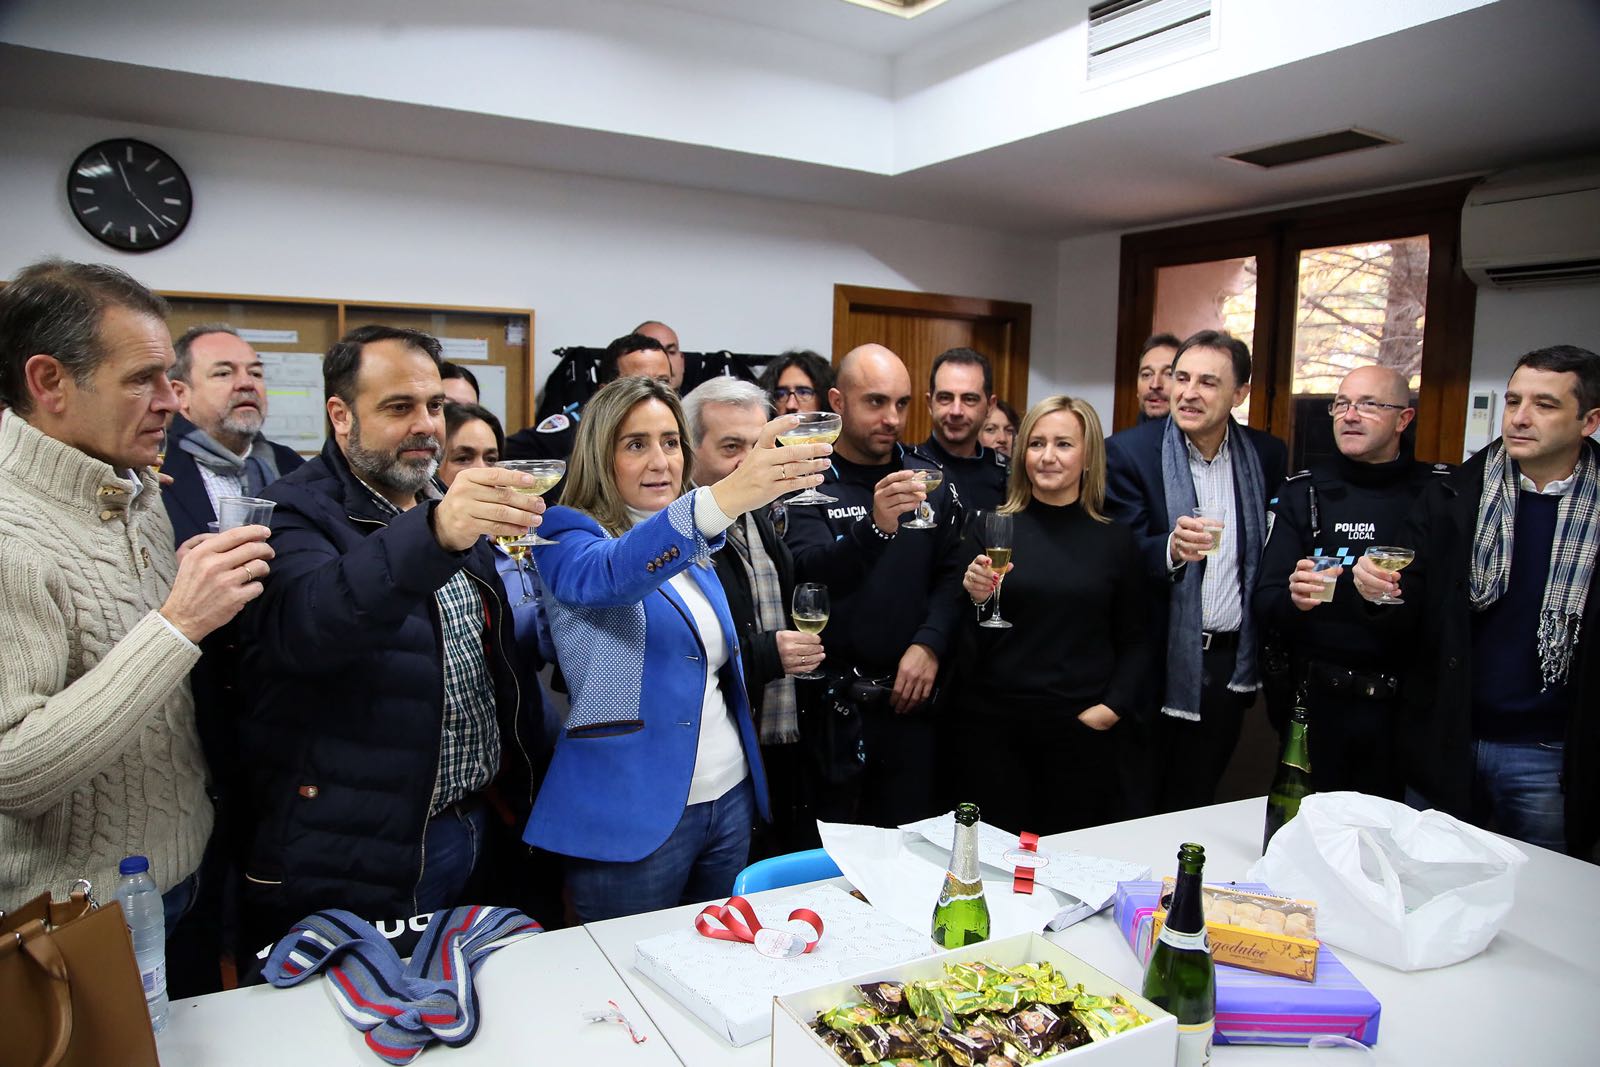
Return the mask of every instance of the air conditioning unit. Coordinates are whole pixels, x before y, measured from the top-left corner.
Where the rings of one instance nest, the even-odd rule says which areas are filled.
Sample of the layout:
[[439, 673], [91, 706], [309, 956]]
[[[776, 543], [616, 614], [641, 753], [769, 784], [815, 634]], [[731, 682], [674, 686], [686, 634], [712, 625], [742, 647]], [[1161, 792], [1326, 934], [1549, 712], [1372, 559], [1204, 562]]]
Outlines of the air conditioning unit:
[[1461, 250], [1464, 269], [1478, 285], [1504, 288], [1600, 281], [1600, 158], [1509, 171], [1485, 179], [1468, 194], [1461, 216]]

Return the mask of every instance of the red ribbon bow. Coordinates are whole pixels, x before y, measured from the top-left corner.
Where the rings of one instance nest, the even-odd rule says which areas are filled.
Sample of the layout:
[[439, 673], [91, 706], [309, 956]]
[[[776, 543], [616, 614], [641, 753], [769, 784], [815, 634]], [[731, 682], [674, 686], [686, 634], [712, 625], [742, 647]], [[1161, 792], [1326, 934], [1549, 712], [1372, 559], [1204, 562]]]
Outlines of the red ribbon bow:
[[[763, 928], [753, 908], [743, 896], [733, 896], [723, 905], [708, 905], [695, 917], [694, 926], [699, 933], [710, 938], [755, 944], [757, 935]], [[814, 929], [816, 936], [806, 941], [802, 954], [811, 952], [820, 941], [824, 927], [823, 922], [817, 914], [809, 909], [797, 908], [789, 914], [788, 921], [802, 920]], [[714, 926], [710, 920], [715, 920], [721, 926]]]
[[[1035, 868], [1019, 864], [1014, 869], [1014, 893], [1032, 895], [1034, 888]], [[1019, 837], [1019, 844], [1022, 851], [1036, 853], [1039, 839], [1038, 835], [1030, 832], [1020, 832]]]

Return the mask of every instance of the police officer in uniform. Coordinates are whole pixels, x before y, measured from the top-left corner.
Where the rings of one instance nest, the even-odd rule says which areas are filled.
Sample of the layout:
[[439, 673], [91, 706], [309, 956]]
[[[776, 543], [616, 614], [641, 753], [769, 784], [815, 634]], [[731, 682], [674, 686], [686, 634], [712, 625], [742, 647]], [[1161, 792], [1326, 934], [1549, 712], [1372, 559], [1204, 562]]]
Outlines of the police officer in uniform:
[[[1267, 672], [1280, 675], [1283, 695], [1303, 694], [1310, 717], [1309, 744], [1315, 791], [1353, 790], [1400, 800], [1404, 785], [1395, 746], [1399, 710], [1398, 679], [1407, 665], [1405, 650], [1383, 640], [1352, 583], [1353, 565], [1370, 546], [1397, 543], [1415, 499], [1432, 478], [1450, 471], [1449, 466], [1417, 463], [1402, 446], [1401, 435], [1414, 417], [1404, 376], [1392, 369], [1374, 366], [1357, 369], [1344, 378], [1330, 407], [1339, 456], [1288, 477], [1280, 493], [1272, 529], [1265, 546], [1252, 606], [1276, 636], [1268, 643]], [[1334, 599], [1327, 603], [1316, 598], [1325, 574], [1336, 575]], [[1335, 569], [1317, 575], [1307, 557], [1339, 558]], [[1274, 699], [1274, 720], [1281, 723], [1288, 710]]]
[[932, 706], [952, 650], [964, 598], [960, 594], [962, 505], [957, 491], [949, 480], [927, 497], [936, 525], [932, 530], [903, 526], [925, 497], [911, 471], [936, 466], [896, 441], [911, 395], [909, 375], [897, 355], [880, 345], [867, 345], [851, 351], [842, 362], [829, 400], [842, 421], [832, 466], [819, 489], [836, 503], [789, 507], [786, 540], [795, 559], [796, 581], [825, 583], [830, 590], [831, 618], [823, 636], [830, 682], [825, 714], [843, 716], [844, 722], [801, 723], [802, 744], [845, 733], [846, 723], [859, 723], [865, 764], [851, 782], [845, 780], [851, 753], [843, 745], [811, 755], [825, 763], [821, 777], [834, 787], [815, 804], [819, 818], [892, 826], [936, 814], [934, 765], [937, 730]]
[[998, 509], [1007, 496], [1008, 465], [1004, 456], [979, 442], [980, 431], [993, 402], [993, 371], [986, 357], [972, 348], [960, 347], [947, 350], [933, 361], [926, 400], [932, 425], [931, 434], [916, 450], [944, 471], [945, 480], [953, 484], [969, 511]]

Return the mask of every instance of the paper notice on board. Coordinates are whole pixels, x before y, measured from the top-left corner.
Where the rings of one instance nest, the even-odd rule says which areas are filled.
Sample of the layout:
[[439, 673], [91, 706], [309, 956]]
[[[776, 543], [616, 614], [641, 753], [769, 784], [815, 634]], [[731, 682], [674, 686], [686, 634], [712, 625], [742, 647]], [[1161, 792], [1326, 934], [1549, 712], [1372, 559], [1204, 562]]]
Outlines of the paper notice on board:
[[479, 384], [480, 404], [499, 417], [508, 435], [522, 428], [511, 426], [507, 421], [507, 368], [492, 364], [472, 369]]
[[489, 347], [487, 338], [466, 338], [440, 337], [443, 359], [450, 361], [486, 361], [490, 358]]
[[241, 328], [237, 331], [241, 339], [253, 345], [262, 344], [299, 344], [299, 339], [298, 329], [259, 329]]
[[260, 352], [267, 389], [268, 411], [263, 430], [268, 439], [302, 453], [315, 453], [322, 449], [325, 438], [325, 409], [321, 354], [297, 352]]

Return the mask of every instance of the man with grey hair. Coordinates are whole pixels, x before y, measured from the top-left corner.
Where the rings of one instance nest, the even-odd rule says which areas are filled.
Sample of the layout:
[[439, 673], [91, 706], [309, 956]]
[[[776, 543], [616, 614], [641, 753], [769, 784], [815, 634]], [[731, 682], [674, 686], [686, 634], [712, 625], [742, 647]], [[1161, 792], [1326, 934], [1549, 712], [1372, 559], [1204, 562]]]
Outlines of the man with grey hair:
[[262, 359], [234, 328], [224, 323], [208, 323], [189, 328], [174, 343], [176, 359], [171, 377], [180, 408], [170, 424], [162, 470], [174, 480], [162, 496], [179, 545], [216, 519], [216, 501], [223, 496], [259, 496], [262, 488], [305, 463], [294, 450], [268, 441], [261, 431], [269, 410]]
[[1289, 702], [1303, 685], [1306, 705], [1314, 720], [1312, 783], [1317, 792], [1353, 790], [1400, 800], [1403, 790], [1396, 746], [1400, 712], [1399, 679], [1414, 650], [1385, 636], [1369, 615], [1348, 573], [1369, 546], [1404, 543], [1406, 519], [1420, 494], [1450, 467], [1415, 462], [1402, 437], [1415, 415], [1406, 378], [1395, 369], [1373, 365], [1348, 372], [1328, 406], [1338, 455], [1288, 477], [1279, 494], [1251, 603], [1271, 635], [1264, 661], [1269, 712], [1281, 730], [1286, 723]]
[[[727, 548], [714, 557], [716, 570], [725, 590], [743, 654], [744, 679], [759, 732], [773, 814], [771, 840], [756, 839], [751, 851], [778, 854], [806, 846], [800, 836], [809, 825], [799, 741], [799, 704], [812, 694], [789, 675], [814, 671], [824, 658], [821, 637], [794, 630], [788, 615], [794, 583], [793, 560], [767, 509], [758, 509], [739, 518], [727, 532]], [[759, 386], [733, 377], [718, 376], [693, 389], [682, 401], [699, 483], [710, 485], [733, 472], [756, 445], [768, 417], [769, 397]]]

